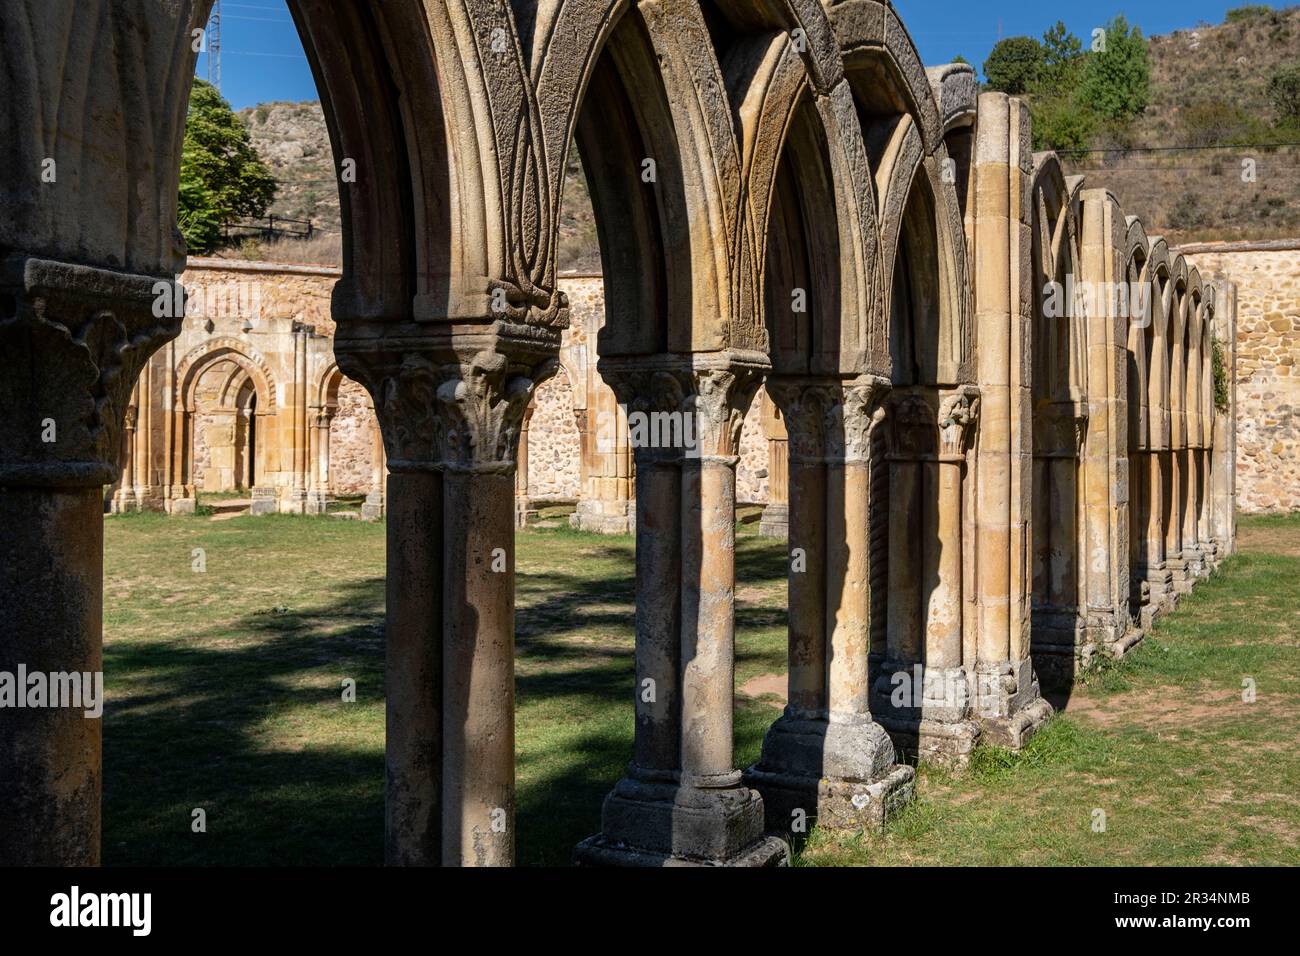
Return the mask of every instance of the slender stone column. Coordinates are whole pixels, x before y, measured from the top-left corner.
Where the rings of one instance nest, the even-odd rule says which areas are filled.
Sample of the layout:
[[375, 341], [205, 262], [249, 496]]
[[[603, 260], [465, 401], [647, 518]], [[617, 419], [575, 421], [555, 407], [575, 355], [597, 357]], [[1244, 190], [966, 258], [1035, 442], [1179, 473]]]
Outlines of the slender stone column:
[[775, 378], [767, 386], [786, 419], [790, 447], [789, 704], [767, 733], [760, 762], [748, 771], [745, 780], [763, 794], [769, 829], [800, 836], [811, 817], [824, 827], [846, 829], [881, 826], [887, 814], [911, 798], [914, 771], [896, 764], [892, 741], [870, 712], [871, 568], [870, 564], [871, 434], [883, 415], [878, 406], [888, 386], [868, 381], [841, 382]]
[[514, 491], [519, 429], [536, 386], [554, 371], [558, 334], [488, 332], [433, 335], [418, 327], [397, 339], [425, 344], [395, 354], [363, 327], [335, 342], [340, 369], [365, 385], [372, 395], [390, 457], [388, 541], [386, 854], [389, 864], [495, 866], [512, 864], [514, 854]]
[[1167, 490], [1170, 494], [1168, 509], [1169, 518], [1165, 528], [1165, 543], [1166, 565], [1171, 574], [1173, 591], [1180, 595], [1191, 590], [1187, 572], [1188, 562], [1183, 553], [1183, 534], [1185, 514], [1188, 506], [1187, 491], [1187, 449], [1180, 447], [1168, 452], [1170, 484]]
[[770, 865], [784, 863], [789, 855], [782, 839], [764, 836], [764, 804], [758, 793], [741, 784], [741, 773], [733, 766], [735, 475], [740, 429], [766, 363], [765, 356], [746, 353], [721, 353], [704, 356], [657, 356], [652, 359], [602, 359], [601, 371], [625, 407], [642, 478], [638, 479], [637, 741], [635, 761], [604, 802], [601, 833], [579, 844], [575, 857], [583, 865]]
[[306, 509], [308, 514], [323, 515], [327, 513], [328, 493], [327, 481], [328, 471], [331, 413], [328, 408], [321, 407], [312, 411], [309, 416], [310, 430], [309, 452], [311, 464]]
[[1165, 526], [1168, 507], [1168, 477], [1170, 452], [1164, 448], [1151, 451], [1146, 457], [1149, 470], [1145, 490], [1147, 494], [1147, 524], [1146, 529], [1147, 549], [1146, 576], [1149, 594], [1148, 604], [1143, 609], [1143, 629], [1148, 630], [1158, 616], [1167, 609], [1173, 598], [1172, 575], [1167, 566]]
[[633, 450], [629, 444], [627, 423], [614, 392], [594, 372], [589, 372], [587, 422], [583, 452], [584, 481], [575, 513], [570, 520], [573, 527], [592, 532], [607, 534], [624, 534], [634, 530], [633, 478], [632, 471]]
[[680, 450], [636, 448], [636, 500], [642, 503], [643, 514], [636, 524], [636, 717], [634, 762], [628, 773], [632, 778], [652, 783], [669, 783], [675, 780], [681, 748], [681, 706], [677, 679], [666, 676], [679, 674], [681, 653], [678, 631], [681, 604], [680, 579], [681, 543], [681, 473]]
[[0, 261], [0, 355], [5, 363], [0, 386], [0, 522], [0, 606], [5, 620], [0, 640], [0, 672], [12, 675], [79, 674], [81, 699], [34, 701], [28, 680], [18, 690], [30, 706], [0, 706], [0, 865], [95, 865], [100, 859], [101, 726], [91, 699], [102, 686], [103, 487], [117, 478], [123, 443], [123, 419], [136, 378], [151, 352], [179, 331], [179, 320], [153, 315], [156, 286], [179, 299], [172, 281], [11, 254]]
[[111, 507], [112, 513], [123, 513], [136, 510], [135, 476], [136, 458], [136, 429], [138, 417], [138, 406], [134, 404], [127, 407], [124, 420], [124, 452], [122, 457], [121, 478], [118, 488], [113, 496]]
[[515, 497], [515, 527], [521, 529], [526, 528], [530, 518], [536, 517], [537, 511], [533, 508], [529, 493], [529, 426], [534, 409], [531, 405], [524, 415], [520, 430], [519, 447], [516, 470]]
[[975, 543], [973, 556], [977, 631], [976, 668], [977, 712], [984, 740], [1018, 750], [1052, 713], [1042, 698], [1030, 655], [1031, 569], [1030, 539], [1032, 491], [1032, 417], [1029, 381], [1033, 296], [1031, 258], [1033, 209], [1028, 188], [1033, 171], [1029, 109], [1024, 102], [1001, 93], [985, 93], [980, 98], [972, 193], [974, 310], [977, 325], [976, 376], [981, 396], [979, 437], [973, 462]]
[[386, 496], [385, 492], [387, 476], [386, 451], [381, 427], [377, 418], [372, 428], [371, 471], [370, 488], [362, 508], [362, 517], [366, 520], [376, 520], [386, 514]]
[[768, 502], [763, 511], [758, 532], [765, 537], [786, 538], [789, 533], [789, 491], [790, 473], [788, 432], [781, 412], [765, 389], [762, 398], [762, 419], [763, 430], [768, 442]]
[[1236, 363], [1237, 287], [1233, 282], [1221, 281], [1215, 283], [1215, 305], [1212, 333], [1222, 350], [1225, 377], [1228, 390], [1227, 408], [1214, 407], [1210, 449], [1210, 511], [1211, 533], [1216, 543], [1220, 560], [1236, 552], [1236, 504], [1235, 491], [1236, 461], [1236, 404], [1237, 400]]
[[304, 326], [296, 325], [293, 333], [294, 349], [294, 378], [289, 391], [291, 404], [288, 409], [291, 453], [290, 462], [292, 473], [289, 485], [280, 490], [280, 510], [287, 513], [303, 514], [308, 512], [307, 497], [307, 487], [310, 475], [309, 422], [306, 392], [306, 381], [308, 333]]

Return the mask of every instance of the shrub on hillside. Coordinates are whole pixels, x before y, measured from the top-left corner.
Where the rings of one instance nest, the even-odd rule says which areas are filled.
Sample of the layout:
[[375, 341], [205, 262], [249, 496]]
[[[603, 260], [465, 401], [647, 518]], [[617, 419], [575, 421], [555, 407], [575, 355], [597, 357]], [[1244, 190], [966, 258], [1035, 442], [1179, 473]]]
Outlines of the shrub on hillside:
[[1245, 22], [1264, 16], [1273, 14], [1272, 8], [1266, 5], [1251, 4], [1228, 10], [1226, 16], [1225, 22], [1231, 24]]
[[1279, 123], [1288, 124], [1300, 121], [1300, 63], [1278, 71], [1271, 79], [1268, 86], [1268, 94]]

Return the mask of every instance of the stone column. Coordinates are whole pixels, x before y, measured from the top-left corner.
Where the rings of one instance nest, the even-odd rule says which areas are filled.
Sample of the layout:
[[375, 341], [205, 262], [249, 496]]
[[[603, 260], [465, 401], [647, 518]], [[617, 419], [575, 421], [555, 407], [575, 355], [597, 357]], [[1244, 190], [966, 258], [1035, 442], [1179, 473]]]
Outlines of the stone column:
[[980, 419], [974, 466], [974, 574], [976, 634], [976, 710], [984, 740], [1018, 750], [1052, 713], [1042, 697], [1030, 656], [1030, 622], [1032, 583], [1029, 576], [1032, 487], [1032, 416], [1028, 373], [1033, 299], [1031, 253], [1033, 208], [1026, 201], [1033, 171], [1028, 108], [1022, 101], [996, 92], [980, 96], [972, 198], [974, 306], [977, 327], [976, 378], [980, 388]]
[[761, 761], [747, 772], [746, 781], [763, 794], [769, 829], [783, 833], [815, 819], [821, 827], [854, 830], [881, 826], [887, 814], [910, 799], [915, 771], [896, 763], [893, 743], [870, 712], [871, 569], [870, 565], [871, 433], [883, 417], [879, 407], [888, 385], [866, 381], [841, 382], [775, 378], [767, 384], [787, 423], [790, 445], [789, 704], [765, 737]]
[[172, 281], [15, 254], [0, 260], [0, 353], [6, 366], [0, 384], [0, 525], [0, 604], [5, 618], [0, 643], [0, 673], [79, 674], [84, 698], [47, 706], [0, 708], [0, 865], [95, 865], [100, 859], [101, 725], [99, 716], [87, 717], [89, 688], [102, 685], [103, 486], [116, 480], [123, 440], [123, 418], [136, 378], [151, 352], [179, 331], [179, 320], [154, 317], [155, 287], [177, 297]]
[[1147, 553], [1146, 576], [1148, 587], [1148, 604], [1142, 611], [1143, 630], [1149, 630], [1155, 619], [1171, 605], [1174, 593], [1171, 573], [1167, 565], [1165, 517], [1169, 492], [1168, 481], [1170, 453], [1167, 448], [1152, 450], [1146, 457], [1149, 469], [1146, 484], [1147, 504]]
[[[762, 355], [724, 353], [694, 356], [657, 356], [652, 359], [602, 359], [601, 371], [627, 409], [632, 436], [649, 436], [648, 421], [660, 423], [652, 446], [637, 441], [638, 466], [648, 473], [638, 480], [637, 758], [603, 804], [602, 832], [578, 845], [575, 859], [586, 865], [658, 866], [672, 864], [772, 865], [787, 860], [787, 845], [778, 838], [764, 836], [763, 798], [743, 784], [733, 757], [735, 476], [740, 429], [766, 363]], [[664, 422], [672, 438], [665, 443]]]
[[397, 354], [374, 348], [384, 340], [358, 333], [335, 341], [339, 367], [370, 390], [389, 452], [388, 588], [386, 672], [387, 720], [386, 859], [395, 865], [510, 866], [514, 857], [514, 492], [519, 430], [536, 386], [557, 368], [550, 346], [558, 347], [558, 331], [554, 336], [448, 333], [441, 339], [421, 330], [426, 346]]
[[332, 411], [327, 407], [320, 407], [313, 410], [309, 416], [310, 430], [310, 456], [311, 466], [306, 507], [307, 514], [322, 515], [327, 513], [328, 495], [328, 468]]
[[[386, 488], [387, 476], [386, 453], [381, 426], [376, 416], [371, 428], [372, 447], [371, 452], [371, 473], [370, 488], [362, 508], [362, 517], [366, 520], [376, 520], [386, 514]], [[372, 405], [371, 412], [375, 412]]]
[[570, 519], [573, 527], [587, 531], [606, 534], [623, 534], [634, 530], [633, 478], [632, 473], [633, 451], [629, 442], [629, 431], [624, 412], [611, 388], [593, 373], [589, 373], [587, 418], [583, 451], [584, 460], [583, 473], [585, 477], [575, 513]]
[[1237, 286], [1232, 282], [1218, 281], [1215, 285], [1216, 305], [1212, 330], [1214, 338], [1220, 345], [1228, 390], [1228, 403], [1225, 409], [1214, 408], [1210, 450], [1210, 515], [1211, 533], [1217, 545], [1217, 554], [1220, 560], [1236, 552], [1236, 430], [1235, 426], [1237, 409], [1236, 360]]
[[537, 517], [537, 510], [533, 507], [529, 494], [529, 426], [534, 409], [531, 405], [524, 415], [520, 430], [519, 449], [516, 466], [515, 499], [515, 527], [521, 529], [526, 528], [530, 519]]
[[765, 537], [786, 538], [789, 532], [789, 466], [788, 433], [780, 410], [765, 390], [762, 397], [762, 420], [763, 430], [768, 442], [768, 502], [763, 511], [758, 532]]
[[1187, 451], [1185, 447], [1176, 447], [1167, 453], [1169, 465], [1168, 506], [1169, 518], [1165, 528], [1165, 544], [1166, 566], [1171, 576], [1172, 586], [1174, 595], [1181, 595], [1191, 590], [1187, 572], [1188, 563], [1183, 553], [1183, 522], [1188, 503], [1187, 498]]
[[[1082, 589], [1079, 603], [1084, 617], [1085, 639], [1079, 662], [1084, 666], [1101, 648], [1120, 656], [1141, 634], [1131, 628], [1129, 606], [1130, 579], [1129, 514], [1130, 479], [1128, 453], [1128, 340], [1131, 309], [1121, 310], [1115, 294], [1093, 295], [1087, 318], [1088, 427], [1083, 447], [1082, 526]], [[1113, 290], [1128, 278], [1121, 257], [1127, 233], [1127, 219], [1109, 191], [1098, 189], [1083, 193], [1081, 272], [1094, 289]]]
[[133, 403], [127, 407], [124, 419], [124, 439], [120, 482], [111, 502], [112, 513], [124, 513], [136, 510], [135, 475], [136, 456], [135, 439], [136, 427], [138, 419], [138, 406]]
[[306, 390], [308, 334], [306, 327], [295, 324], [293, 337], [294, 345], [294, 378], [290, 388], [290, 407], [286, 410], [289, 416], [292, 452], [291, 456], [292, 478], [290, 485], [281, 490], [280, 511], [295, 514], [308, 513], [307, 498], [307, 486], [310, 468], [309, 427]]

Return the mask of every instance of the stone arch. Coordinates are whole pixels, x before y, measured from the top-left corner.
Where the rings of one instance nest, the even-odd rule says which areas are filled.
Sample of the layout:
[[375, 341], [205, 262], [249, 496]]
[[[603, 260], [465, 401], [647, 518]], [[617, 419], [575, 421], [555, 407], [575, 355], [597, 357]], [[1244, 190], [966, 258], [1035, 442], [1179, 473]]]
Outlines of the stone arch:
[[1087, 364], [1088, 320], [1086, 299], [1075, 287], [1082, 281], [1079, 214], [1080, 179], [1066, 179], [1056, 154], [1037, 154], [1031, 184], [1031, 300], [1033, 308], [1031, 337], [1032, 475], [1032, 603], [1031, 638], [1036, 672], [1053, 683], [1066, 684], [1072, 672], [1075, 650], [1087, 641], [1086, 478], [1084, 449], [1089, 417]]
[[[245, 445], [251, 449], [251, 458], [240, 471], [252, 476], [254, 482], [266, 475], [266, 424], [276, 413], [278, 395], [276, 382], [264, 358], [244, 341], [219, 336], [194, 349], [177, 364], [174, 381], [173, 413], [175, 420], [177, 478], [182, 490], [180, 499], [195, 501], [199, 481], [196, 472], [196, 443], [198, 432], [196, 393], [207, 371], [222, 362], [232, 362], [233, 368], [220, 387], [220, 405], [232, 414], [236, 412], [232, 404], [245, 387], [252, 390], [247, 409], [247, 421], [243, 422]], [[239, 458], [240, 420], [237, 413], [232, 420], [235, 458]]]

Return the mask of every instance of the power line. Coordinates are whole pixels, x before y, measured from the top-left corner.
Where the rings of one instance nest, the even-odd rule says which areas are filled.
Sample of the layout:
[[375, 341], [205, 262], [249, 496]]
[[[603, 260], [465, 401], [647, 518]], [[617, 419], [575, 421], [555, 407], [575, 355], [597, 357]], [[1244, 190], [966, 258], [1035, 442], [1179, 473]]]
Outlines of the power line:
[[1060, 155], [1075, 155], [1105, 153], [1140, 153], [1224, 150], [1271, 149], [1294, 147], [1300, 147], [1300, 142], [1282, 142], [1278, 143], [1265, 143], [1192, 146], [1107, 147], [1103, 148], [1066, 149], [1055, 150]]

